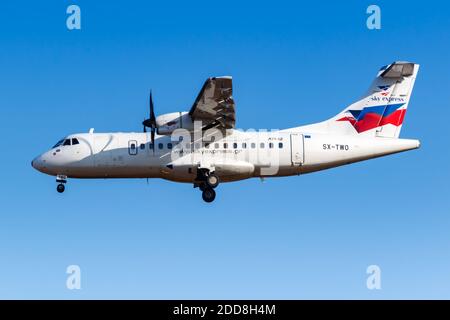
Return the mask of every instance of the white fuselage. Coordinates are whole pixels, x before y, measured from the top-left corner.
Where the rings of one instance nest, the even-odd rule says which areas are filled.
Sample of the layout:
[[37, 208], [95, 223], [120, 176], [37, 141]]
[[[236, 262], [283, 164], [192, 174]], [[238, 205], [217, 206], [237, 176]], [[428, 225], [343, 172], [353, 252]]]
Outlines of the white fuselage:
[[270, 132], [246, 132], [234, 130], [220, 140], [205, 142], [210, 140], [205, 138], [191, 143], [186, 139], [179, 142], [172, 141], [172, 136], [156, 136], [154, 146], [151, 143], [150, 133], [85, 133], [71, 135], [65, 139], [75, 138], [80, 142], [75, 145], [61, 145], [46, 152], [33, 160], [32, 166], [40, 171], [52, 175], [61, 175], [70, 178], [161, 178], [173, 181], [191, 183], [195, 181], [198, 168], [206, 168], [220, 177], [221, 182], [235, 181], [255, 177], [267, 177], [297, 175], [316, 171], [399, 152], [418, 148], [420, 144], [418, 140], [375, 137], [371, 138], [346, 135], [341, 136], [328, 134], [304, 132], [299, 128]]

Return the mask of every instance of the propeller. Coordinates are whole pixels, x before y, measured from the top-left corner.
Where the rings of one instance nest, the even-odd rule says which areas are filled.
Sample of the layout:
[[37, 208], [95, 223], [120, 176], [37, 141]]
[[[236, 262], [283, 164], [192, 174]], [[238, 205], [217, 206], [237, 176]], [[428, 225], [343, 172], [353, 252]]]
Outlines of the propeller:
[[151, 130], [151, 143], [154, 144], [154, 140], [156, 128], [156, 119], [154, 111], [154, 107], [152, 95], [152, 91], [150, 89], [149, 101], [150, 115], [149, 119], [146, 119], [142, 122], [144, 131], [145, 133], [147, 132], [147, 128], [150, 128]]

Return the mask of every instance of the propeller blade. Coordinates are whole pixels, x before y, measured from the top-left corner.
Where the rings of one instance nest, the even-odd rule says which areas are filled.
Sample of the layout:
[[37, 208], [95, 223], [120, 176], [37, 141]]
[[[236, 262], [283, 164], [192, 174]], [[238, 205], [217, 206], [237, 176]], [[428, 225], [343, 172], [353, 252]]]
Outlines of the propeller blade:
[[156, 119], [154, 111], [154, 105], [152, 96], [152, 92], [150, 89], [150, 96], [149, 100], [150, 106], [150, 123], [151, 121], [153, 128], [156, 124]]
[[148, 128], [152, 129], [151, 130], [151, 142], [154, 146], [155, 133], [156, 129], [156, 117], [154, 111], [154, 106], [152, 94], [152, 90], [150, 90], [149, 99], [149, 109], [150, 115], [149, 119], [145, 119], [142, 123], [144, 127], [144, 131], [146, 134]]

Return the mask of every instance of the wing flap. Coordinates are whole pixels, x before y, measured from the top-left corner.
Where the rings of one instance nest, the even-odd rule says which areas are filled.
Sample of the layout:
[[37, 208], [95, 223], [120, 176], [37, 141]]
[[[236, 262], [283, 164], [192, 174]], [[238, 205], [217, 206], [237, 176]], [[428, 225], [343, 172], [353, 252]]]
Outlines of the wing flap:
[[206, 80], [189, 113], [193, 121], [202, 121], [202, 127], [206, 128], [230, 129], [235, 127], [235, 104], [232, 95], [232, 78], [227, 76], [223, 77], [213, 77]]

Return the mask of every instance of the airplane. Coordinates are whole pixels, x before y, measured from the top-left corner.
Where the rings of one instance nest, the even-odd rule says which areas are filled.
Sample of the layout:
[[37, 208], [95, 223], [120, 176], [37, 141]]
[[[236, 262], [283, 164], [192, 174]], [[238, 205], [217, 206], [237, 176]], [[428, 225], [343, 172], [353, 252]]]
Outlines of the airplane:
[[95, 133], [93, 128], [87, 133], [71, 134], [32, 161], [32, 166], [39, 171], [56, 177], [58, 193], [64, 192], [68, 178], [160, 178], [176, 182], [188, 183], [201, 190], [204, 202], [212, 202], [216, 197], [215, 190], [219, 184], [257, 177], [261, 178], [300, 175], [419, 148], [420, 140], [399, 138], [403, 122], [419, 67], [419, 64], [403, 61], [396, 61], [380, 69], [368, 90], [362, 97], [328, 120], [292, 128], [272, 131], [239, 130], [235, 128], [235, 105], [232, 95], [232, 76], [212, 77], [206, 80], [190, 111], [169, 113], [155, 117], [153, 98], [150, 90], [149, 99], [149, 118], [143, 120], [143, 133]]

